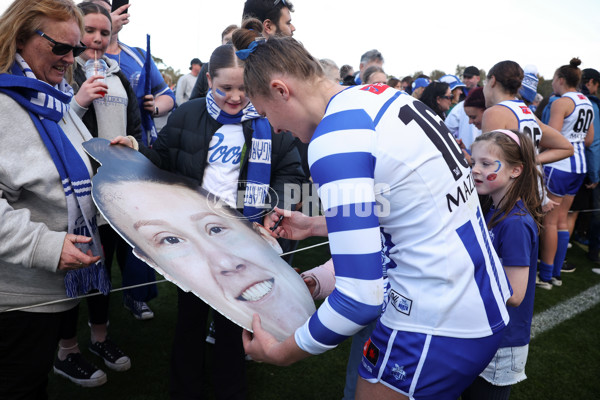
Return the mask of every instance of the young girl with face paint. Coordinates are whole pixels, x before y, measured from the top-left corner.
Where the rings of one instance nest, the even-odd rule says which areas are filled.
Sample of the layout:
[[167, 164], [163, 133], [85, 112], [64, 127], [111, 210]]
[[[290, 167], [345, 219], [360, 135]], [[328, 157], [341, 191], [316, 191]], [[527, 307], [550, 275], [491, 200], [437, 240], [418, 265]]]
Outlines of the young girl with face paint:
[[[151, 149], [141, 146], [139, 151], [161, 168], [198, 181], [202, 188], [224, 199], [230, 205], [236, 208], [240, 187], [242, 196], [249, 187], [269, 187], [270, 200], [279, 204], [267, 204], [267, 210], [276, 205], [283, 207], [285, 184], [301, 185], [305, 181], [299, 154], [289, 133], [274, 135], [268, 121], [257, 113], [244, 91], [243, 70], [244, 62], [237, 57], [231, 44], [220, 46], [213, 51], [209, 61], [208, 81], [210, 89], [205, 98], [194, 99], [184, 103], [173, 112]], [[178, 309], [171, 363], [170, 392], [172, 398], [203, 398], [207, 389], [202, 384], [203, 367], [197, 362], [204, 359], [206, 328], [209, 306], [192, 293], [178, 289]], [[213, 381], [217, 398], [244, 398], [246, 393], [245, 361], [241, 338], [242, 328], [214, 311], [215, 343], [212, 369]], [[244, 200], [243, 213], [248, 219], [262, 223], [262, 214]], [[262, 25], [258, 22], [242, 32], [254, 38], [261, 35]], [[127, 138], [121, 137], [111, 142], [135, 146]], [[245, 200], [254, 196], [243, 196]], [[248, 185], [249, 180], [256, 185]]]
[[480, 399], [508, 399], [512, 385], [526, 378], [524, 368], [527, 357], [535, 289], [538, 247], [538, 234], [542, 217], [541, 204], [537, 182], [540, 174], [536, 166], [534, 146], [528, 136], [510, 130], [497, 130], [480, 135], [472, 145], [472, 172], [476, 187], [481, 199], [486, 221], [494, 247], [501, 260], [505, 272], [514, 292], [507, 302], [510, 321], [499, 348], [492, 361], [474, 382], [462, 395], [463, 400]]

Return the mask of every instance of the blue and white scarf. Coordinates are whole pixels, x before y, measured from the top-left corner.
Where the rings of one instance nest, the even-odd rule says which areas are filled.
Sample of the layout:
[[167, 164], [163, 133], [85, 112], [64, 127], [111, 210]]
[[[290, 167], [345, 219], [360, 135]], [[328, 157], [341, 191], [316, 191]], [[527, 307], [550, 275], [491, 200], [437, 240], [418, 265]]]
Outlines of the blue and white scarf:
[[[103, 255], [96, 220], [96, 209], [91, 197], [91, 179], [86, 165], [58, 123], [68, 111], [74, 90], [63, 80], [56, 88], [37, 79], [21, 55], [17, 54], [10, 74], [0, 74], [0, 91], [9, 96], [27, 110], [59, 172], [67, 201], [68, 233], [93, 237], [89, 244], [79, 243], [75, 245], [85, 254], [90, 249], [94, 255]], [[106, 295], [110, 290], [110, 283], [102, 260], [85, 268], [69, 271], [65, 277], [66, 294], [69, 298], [88, 293], [91, 289], [97, 289]]]
[[218, 122], [222, 124], [231, 124], [240, 123], [248, 120], [252, 120], [253, 135], [252, 140], [252, 144], [248, 159], [248, 170], [244, 200], [244, 206], [243, 213], [246, 218], [253, 222], [262, 223], [262, 217], [267, 209], [270, 209], [269, 196], [269, 187], [271, 172], [272, 134], [271, 128], [267, 119], [260, 116], [250, 102], [240, 112], [235, 115], [231, 115], [223, 111], [216, 103], [213, 96], [212, 90], [209, 90], [206, 97], [207, 110], [212, 117]]

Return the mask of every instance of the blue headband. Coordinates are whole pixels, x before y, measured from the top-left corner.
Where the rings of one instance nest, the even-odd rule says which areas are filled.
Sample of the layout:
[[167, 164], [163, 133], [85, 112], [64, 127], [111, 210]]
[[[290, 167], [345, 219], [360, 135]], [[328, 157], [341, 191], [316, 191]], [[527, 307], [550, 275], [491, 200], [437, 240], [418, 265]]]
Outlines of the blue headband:
[[258, 41], [253, 41], [248, 47], [247, 49], [244, 49], [236, 51], [236, 56], [242, 60], [246, 60], [249, 56], [249, 55], [255, 51], [258, 45]]

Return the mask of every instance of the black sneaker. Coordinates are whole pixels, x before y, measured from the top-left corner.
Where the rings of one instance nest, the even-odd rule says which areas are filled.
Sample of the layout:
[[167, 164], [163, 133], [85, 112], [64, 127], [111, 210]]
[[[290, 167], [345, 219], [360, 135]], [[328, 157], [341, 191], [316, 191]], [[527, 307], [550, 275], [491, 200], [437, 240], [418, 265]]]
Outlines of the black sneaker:
[[576, 269], [576, 267], [572, 264], [568, 264], [565, 259], [561, 268], [561, 273], [570, 273], [575, 271]]
[[89, 347], [90, 352], [103, 358], [106, 365], [110, 368], [116, 371], [127, 371], [131, 366], [130, 358], [124, 354], [122, 350], [111, 340], [107, 337], [104, 342], [99, 342], [91, 343]]
[[100, 386], [107, 382], [107, 377], [104, 371], [100, 370], [94, 365], [85, 360], [80, 353], [71, 353], [62, 361], [57, 358], [55, 359], [53, 369], [55, 374], [60, 375], [83, 387], [95, 387]]
[[124, 307], [131, 312], [136, 319], [140, 320], [144, 320], [153, 319], [154, 315], [153, 311], [149, 307], [146, 302], [134, 300], [131, 296], [124, 294], [123, 299], [123, 303]]

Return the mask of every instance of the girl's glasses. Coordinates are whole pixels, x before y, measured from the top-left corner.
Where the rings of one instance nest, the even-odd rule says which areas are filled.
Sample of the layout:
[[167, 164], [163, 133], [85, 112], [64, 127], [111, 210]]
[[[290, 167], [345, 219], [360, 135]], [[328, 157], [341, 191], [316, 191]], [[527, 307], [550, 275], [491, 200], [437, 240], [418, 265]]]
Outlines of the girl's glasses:
[[39, 30], [36, 30], [36, 33], [47, 40], [53, 43], [52, 52], [56, 55], [63, 56], [67, 54], [71, 51], [73, 51], [73, 56], [76, 57], [88, 48], [80, 42], [81, 46], [72, 46], [68, 44], [64, 43], [58, 42], [51, 38], [47, 35]]

